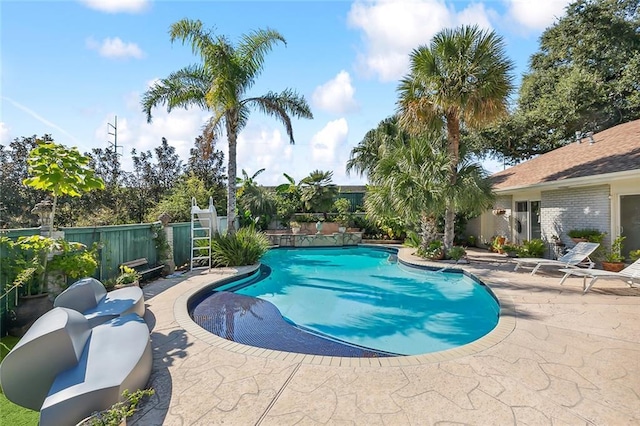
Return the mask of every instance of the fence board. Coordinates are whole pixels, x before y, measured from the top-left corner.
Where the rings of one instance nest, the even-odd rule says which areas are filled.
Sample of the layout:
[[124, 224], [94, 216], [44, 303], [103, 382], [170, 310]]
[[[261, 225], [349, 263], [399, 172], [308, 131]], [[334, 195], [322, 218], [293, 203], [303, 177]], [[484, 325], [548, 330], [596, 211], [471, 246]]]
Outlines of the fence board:
[[185, 222], [179, 223], [170, 224], [173, 230], [173, 248], [172, 246], [174, 262], [176, 266], [180, 266], [190, 262], [191, 252], [190, 254], [191, 242], [190, 222]]

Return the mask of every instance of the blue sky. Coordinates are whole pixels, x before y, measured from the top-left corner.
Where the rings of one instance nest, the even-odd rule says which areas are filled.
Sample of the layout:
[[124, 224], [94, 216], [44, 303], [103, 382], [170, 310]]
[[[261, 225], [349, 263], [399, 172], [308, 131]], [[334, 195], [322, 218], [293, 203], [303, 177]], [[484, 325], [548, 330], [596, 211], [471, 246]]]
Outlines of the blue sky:
[[[118, 144], [123, 146], [123, 168], [131, 169], [131, 149], [146, 150], [155, 148], [165, 136], [184, 161], [208, 114], [196, 109], [167, 111], [156, 107], [151, 124], [146, 123], [139, 99], [152, 82], [198, 60], [187, 46], [170, 43], [168, 32], [170, 24], [184, 17], [198, 20], [234, 41], [242, 34], [258, 28], [275, 28], [287, 39], [287, 45], [277, 45], [267, 57], [264, 71], [251, 91], [254, 95], [291, 88], [308, 98], [315, 119], [293, 121], [296, 144], [291, 146], [280, 123], [255, 112], [238, 140], [238, 170], [245, 169], [250, 175], [261, 168], [267, 169], [257, 180], [266, 186], [284, 182], [283, 172], [299, 180], [315, 169], [333, 170], [335, 184], [359, 184], [365, 181], [358, 176], [346, 176], [344, 166], [350, 151], [363, 137], [365, 133], [395, 111], [397, 81], [406, 73], [410, 50], [428, 42], [440, 29], [470, 23], [494, 30], [505, 39], [508, 55], [516, 64], [516, 82], [526, 70], [529, 56], [537, 50], [540, 33], [563, 13], [567, 0], [515, 1], [439, 1], [435, 0], [387, 1], [184, 1], [112, 0], [48, 1], [0, 1], [1, 78], [0, 83], [0, 144], [6, 145], [16, 137], [51, 133], [57, 142], [88, 152], [93, 147], [108, 147], [107, 124], [118, 120]], [[487, 161], [484, 166], [493, 172], [500, 168], [497, 162]], [[226, 138], [218, 142], [218, 148], [226, 152]]]

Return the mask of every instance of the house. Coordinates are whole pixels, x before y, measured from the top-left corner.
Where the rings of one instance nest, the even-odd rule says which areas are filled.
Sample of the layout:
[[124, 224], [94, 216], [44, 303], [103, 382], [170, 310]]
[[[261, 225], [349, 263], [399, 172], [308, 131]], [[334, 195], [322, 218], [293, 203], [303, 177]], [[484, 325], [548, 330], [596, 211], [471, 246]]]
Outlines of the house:
[[625, 236], [623, 255], [640, 247], [640, 120], [635, 120], [595, 134], [578, 135], [574, 142], [492, 175], [493, 187], [496, 197], [493, 210], [468, 223], [467, 234], [476, 236], [480, 242], [488, 242], [495, 236], [505, 236], [509, 241], [520, 243], [525, 240], [538, 238], [548, 243], [549, 250], [548, 255], [553, 257], [555, 248], [554, 237], [558, 238], [570, 248], [573, 243], [566, 233], [572, 229], [595, 228], [607, 233], [603, 245], [608, 248], [612, 240], [620, 235]]

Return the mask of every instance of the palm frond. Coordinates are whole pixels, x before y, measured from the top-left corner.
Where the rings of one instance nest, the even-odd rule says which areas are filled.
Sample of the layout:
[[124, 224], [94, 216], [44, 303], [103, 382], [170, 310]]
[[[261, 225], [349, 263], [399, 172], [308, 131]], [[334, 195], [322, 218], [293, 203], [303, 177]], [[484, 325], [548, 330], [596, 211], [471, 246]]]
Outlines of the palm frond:
[[266, 54], [270, 52], [276, 43], [281, 42], [286, 45], [286, 40], [280, 33], [275, 30], [267, 28], [268, 29], [260, 29], [243, 35], [242, 39], [238, 46], [236, 51], [239, 64], [239, 68], [245, 72], [247, 83], [247, 89], [251, 87], [255, 79], [262, 71]]
[[213, 43], [212, 34], [212, 30], [205, 30], [201, 21], [184, 18], [172, 24], [169, 30], [170, 39], [172, 43], [177, 40], [179, 40], [184, 44], [188, 42], [191, 46], [193, 54], [198, 55], [202, 58], [205, 59], [207, 55], [206, 53], [211, 47]]
[[295, 143], [290, 115], [297, 118], [313, 118], [313, 115], [305, 99], [292, 90], [287, 89], [279, 93], [271, 92], [259, 97], [249, 98], [242, 101], [242, 104], [252, 105], [262, 112], [266, 115], [271, 116], [282, 122], [284, 125], [291, 144]]
[[194, 65], [184, 68], [169, 75], [168, 77], [157, 82], [148, 90], [144, 94], [141, 101], [142, 108], [147, 118], [147, 122], [152, 122], [152, 117], [151, 110], [158, 105], [166, 105], [168, 112], [177, 107], [187, 108], [194, 105], [203, 109], [209, 109], [205, 99], [205, 95], [208, 89], [209, 75], [207, 71], [202, 67], [197, 65]]

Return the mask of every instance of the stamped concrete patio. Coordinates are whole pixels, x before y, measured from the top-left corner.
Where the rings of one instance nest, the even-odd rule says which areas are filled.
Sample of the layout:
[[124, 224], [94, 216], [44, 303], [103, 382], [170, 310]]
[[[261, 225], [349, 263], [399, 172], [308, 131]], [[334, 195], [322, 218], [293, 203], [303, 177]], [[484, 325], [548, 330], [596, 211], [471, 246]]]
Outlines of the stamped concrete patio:
[[[463, 267], [491, 287], [503, 305], [502, 320], [496, 330], [474, 344], [455, 350], [427, 356], [388, 358], [345, 358], [310, 356], [254, 348], [227, 341], [207, 333], [188, 319], [185, 306], [188, 296], [201, 287], [239, 272], [245, 268], [214, 270], [210, 273], [191, 273], [180, 278], [157, 280], [144, 288], [147, 307], [145, 318], [151, 330], [154, 364], [150, 385], [157, 391], [128, 424], [141, 425], [313, 425], [317, 424], [410, 425], [450, 424], [505, 425], [515, 424], [618, 425], [640, 424], [640, 288], [629, 288], [621, 280], [601, 280], [587, 295], [582, 295], [582, 279], [570, 278], [563, 286], [559, 285], [561, 274], [544, 272], [532, 277], [526, 271], [513, 273], [513, 265], [507, 259], [478, 251], [471, 254], [471, 262]], [[401, 249], [400, 259], [421, 263], [408, 249]]]

